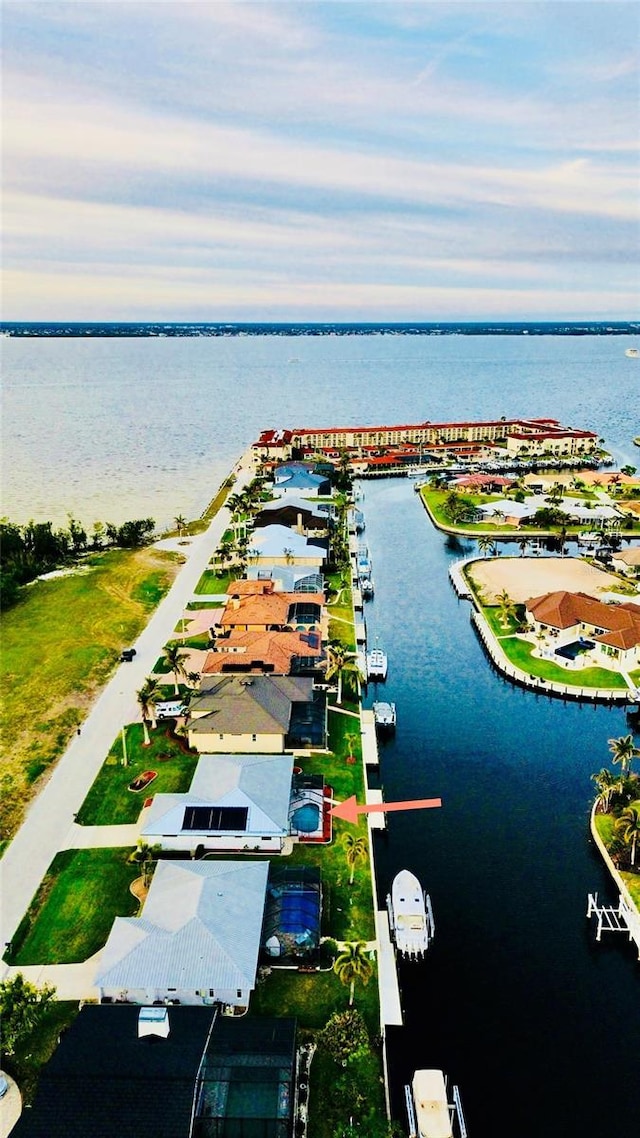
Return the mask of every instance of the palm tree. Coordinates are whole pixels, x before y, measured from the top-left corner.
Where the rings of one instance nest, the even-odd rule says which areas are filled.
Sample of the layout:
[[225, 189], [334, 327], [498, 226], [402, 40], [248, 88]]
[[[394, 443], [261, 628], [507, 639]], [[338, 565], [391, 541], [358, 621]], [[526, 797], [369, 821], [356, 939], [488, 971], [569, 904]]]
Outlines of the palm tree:
[[514, 601], [505, 589], [495, 597], [498, 603], [500, 621], [503, 628], [507, 628], [511, 619], [516, 617], [516, 607]]
[[353, 884], [356, 866], [359, 861], [366, 861], [368, 856], [368, 847], [367, 840], [363, 836], [357, 837], [349, 832], [344, 835], [344, 843], [346, 847], [346, 860], [350, 870], [349, 886]]
[[287, 565], [291, 565], [294, 559], [293, 554], [293, 549], [286, 547], [283, 549], [283, 553]]
[[372, 965], [368, 955], [365, 941], [345, 943], [341, 951], [334, 962], [333, 969], [343, 984], [350, 986], [349, 1006], [353, 1006], [355, 983], [358, 978], [366, 985], [372, 973]]
[[327, 679], [337, 676], [337, 705], [342, 703], [342, 686], [344, 674], [355, 673], [359, 681], [361, 674], [356, 660], [341, 641], [332, 639], [327, 646], [328, 661], [325, 675]]
[[640, 750], [635, 746], [632, 733], [628, 735], [608, 740], [609, 748], [612, 754], [612, 761], [621, 765], [622, 774], [625, 775], [630, 769], [631, 764], [634, 758], [640, 755]]
[[487, 534], [482, 534], [478, 539], [478, 546], [480, 551], [486, 556], [495, 554], [496, 548], [493, 538]]
[[347, 733], [345, 736], [345, 740], [348, 748], [347, 761], [349, 763], [355, 763], [356, 759], [354, 752], [356, 746], [359, 738], [359, 735], [355, 733]]
[[173, 644], [165, 646], [164, 653], [164, 660], [168, 665], [174, 676], [175, 694], [179, 694], [178, 678], [187, 676], [186, 670], [184, 662], [187, 657], [187, 653], [181, 650], [178, 644]]
[[520, 556], [524, 557], [525, 553], [528, 548], [529, 544], [529, 539], [523, 535], [518, 540], [518, 545], [520, 549]]
[[158, 850], [158, 846], [151, 846], [143, 839], [139, 839], [138, 844], [129, 857], [128, 860], [130, 864], [139, 864], [142, 871], [143, 885], [146, 889], [150, 882], [154, 860], [153, 853]]
[[635, 857], [638, 838], [640, 837], [640, 802], [635, 802], [630, 805], [621, 812], [620, 816], [615, 825], [615, 832], [619, 834], [626, 845], [631, 845], [631, 865], [635, 866]]
[[619, 781], [614, 772], [606, 768], [602, 768], [599, 772], [591, 776], [598, 789], [599, 793], [596, 801], [602, 808], [602, 813], [608, 813], [611, 804], [611, 800], [613, 793], [619, 786]]
[[150, 745], [150, 739], [147, 727], [147, 719], [152, 720], [152, 729], [156, 726], [154, 699], [158, 692], [159, 684], [158, 680], [153, 677], [147, 677], [143, 686], [137, 693], [137, 700], [140, 706], [144, 736], [144, 745]]
[[183, 536], [184, 530], [187, 524], [186, 519], [180, 514], [173, 519], [179, 534], [179, 538]]

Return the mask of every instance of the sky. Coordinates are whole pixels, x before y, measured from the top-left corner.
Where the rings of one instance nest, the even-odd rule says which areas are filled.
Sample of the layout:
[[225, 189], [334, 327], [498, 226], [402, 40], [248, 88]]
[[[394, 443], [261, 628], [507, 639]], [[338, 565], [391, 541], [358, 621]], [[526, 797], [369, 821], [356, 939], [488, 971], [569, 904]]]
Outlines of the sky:
[[3, 319], [8, 320], [412, 320], [629, 319], [637, 317], [639, 302], [640, 3], [611, 0], [385, 2], [212, 2], [19, 1], [3, 3]]

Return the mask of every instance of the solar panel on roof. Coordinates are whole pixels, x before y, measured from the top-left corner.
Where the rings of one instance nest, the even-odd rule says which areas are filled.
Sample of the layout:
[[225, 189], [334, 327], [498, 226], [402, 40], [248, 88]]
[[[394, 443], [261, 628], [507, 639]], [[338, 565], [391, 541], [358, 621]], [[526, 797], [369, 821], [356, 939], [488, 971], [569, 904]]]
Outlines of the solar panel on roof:
[[187, 806], [184, 813], [182, 829], [196, 831], [247, 831], [248, 807], [191, 806]]

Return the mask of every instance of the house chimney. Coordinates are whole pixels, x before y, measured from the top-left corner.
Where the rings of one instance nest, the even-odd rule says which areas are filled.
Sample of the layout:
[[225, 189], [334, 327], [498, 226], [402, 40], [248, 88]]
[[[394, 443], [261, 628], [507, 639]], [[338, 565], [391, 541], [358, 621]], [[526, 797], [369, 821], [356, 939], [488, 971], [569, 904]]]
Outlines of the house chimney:
[[138, 1018], [138, 1039], [149, 1036], [166, 1039], [170, 1033], [169, 1014], [167, 1007], [141, 1007]]

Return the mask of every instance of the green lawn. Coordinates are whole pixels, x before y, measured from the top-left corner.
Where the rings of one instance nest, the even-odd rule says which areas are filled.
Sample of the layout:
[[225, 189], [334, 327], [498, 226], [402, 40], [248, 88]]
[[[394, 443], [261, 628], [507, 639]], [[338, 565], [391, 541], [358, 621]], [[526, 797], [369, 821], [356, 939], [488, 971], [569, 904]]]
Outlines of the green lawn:
[[[349, 988], [343, 984], [332, 970], [310, 973], [300, 973], [295, 969], [283, 969], [273, 968], [270, 975], [263, 981], [259, 982], [251, 998], [251, 1013], [266, 1016], [295, 1016], [301, 1029], [321, 1029], [334, 1012], [346, 1010], [348, 1006]], [[372, 1034], [379, 1031], [379, 1013], [377, 976], [374, 963], [374, 971], [367, 985], [356, 983], [354, 1005], [359, 1010]]]
[[[151, 741], [149, 746], [144, 746], [142, 724], [129, 725], [126, 730], [127, 768], [122, 765], [123, 748], [120, 734], [114, 741], [108, 755], [78, 813], [77, 822], [84, 825], [128, 824], [136, 821], [147, 795], [158, 793], [180, 793], [188, 790], [199, 756], [195, 751], [189, 751], [185, 741], [174, 736], [165, 721], [149, 732]], [[157, 770], [157, 777], [149, 786], [148, 790], [137, 793], [128, 790], [128, 786], [138, 774], [147, 769]]]
[[199, 595], [223, 594], [227, 592], [228, 588], [232, 581], [236, 579], [237, 574], [233, 574], [228, 571], [224, 571], [220, 576], [215, 570], [210, 569], [206, 569], [195, 587], [194, 592]]
[[548, 660], [532, 656], [534, 647], [531, 643], [516, 637], [500, 639], [500, 646], [511, 663], [529, 674], [542, 678], [550, 682], [556, 682], [581, 688], [624, 690], [628, 687], [622, 676], [615, 672], [603, 668], [591, 667], [575, 670], [569, 670]]
[[131, 850], [125, 849], [62, 850], [54, 859], [14, 937], [11, 950], [5, 957], [13, 965], [68, 963], [83, 961], [100, 949], [106, 941], [115, 916], [130, 916], [138, 912], [138, 905], [129, 888], [132, 881], [140, 875], [140, 867], [126, 863]]
[[24, 808], [36, 790], [38, 781], [59, 757], [99, 691], [114, 670], [122, 648], [135, 640], [145, 625], [153, 607], [169, 587], [179, 567], [174, 556], [149, 548], [137, 551], [112, 550], [87, 558], [87, 572], [36, 583], [23, 591], [21, 601], [3, 614], [1, 624], [3, 648], [0, 666], [0, 682], [3, 693], [0, 726], [3, 744], [0, 771], [0, 823], [4, 839], [13, 835], [21, 820]]
[[[595, 817], [595, 822], [596, 828], [603, 842], [608, 849], [611, 843], [614, 832], [615, 818], [613, 814], [609, 813], [607, 814], [597, 813]], [[640, 872], [635, 873], [619, 870], [620, 874], [626, 885], [639, 912], [640, 912]]]
[[483, 614], [487, 620], [493, 633], [498, 639], [515, 633], [524, 616], [524, 605], [520, 605], [516, 607], [516, 615], [509, 618], [506, 625], [502, 622], [499, 606], [489, 606], [483, 607]]
[[206, 601], [188, 602], [186, 606], [186, 611], [198, 611], [223, 608], [226, 603], [222, 597], [220, 599], [213, 601]]

